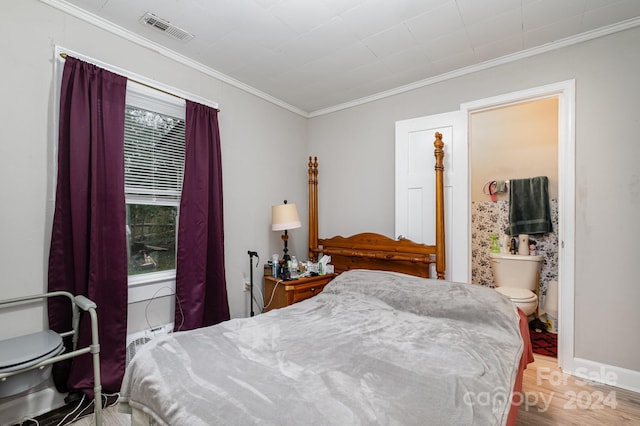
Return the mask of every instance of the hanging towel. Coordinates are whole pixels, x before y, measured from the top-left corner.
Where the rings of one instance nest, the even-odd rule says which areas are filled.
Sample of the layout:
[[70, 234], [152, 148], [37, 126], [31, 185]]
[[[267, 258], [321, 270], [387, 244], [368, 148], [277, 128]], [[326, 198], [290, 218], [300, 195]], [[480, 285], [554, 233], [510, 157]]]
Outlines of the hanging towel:
[[504, 231], [513, 236], [521, 234], [538, 234], [552, 232], [552, 227], [548, 189], [548, 178], [544, 176], [525, 179], [510, 179], [509, 225]]

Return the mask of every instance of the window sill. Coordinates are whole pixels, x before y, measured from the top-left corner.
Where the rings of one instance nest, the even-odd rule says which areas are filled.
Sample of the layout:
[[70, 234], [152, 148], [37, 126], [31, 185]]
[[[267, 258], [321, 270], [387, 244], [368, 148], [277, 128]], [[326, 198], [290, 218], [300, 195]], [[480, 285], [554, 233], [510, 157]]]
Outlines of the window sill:
[[128, 304], [142, 301], [149, 300], [155, 297], [163, 297], [175, 294], [176, 287], [175, 270], [130, 276], [128, 282], [129, 289], [128, 294]]

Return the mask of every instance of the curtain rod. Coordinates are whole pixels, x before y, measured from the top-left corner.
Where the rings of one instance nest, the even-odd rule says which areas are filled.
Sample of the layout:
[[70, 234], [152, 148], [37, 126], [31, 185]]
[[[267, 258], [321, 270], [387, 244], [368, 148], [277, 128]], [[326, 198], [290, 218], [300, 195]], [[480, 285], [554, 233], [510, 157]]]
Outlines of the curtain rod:
[[[183, 97], [167, 91], [158, 88], [150, 85], [131, 78], [125, 77], [129, 80], [136, 83], [146, 87], [160, 92], [169, 95], [186, 101], [187, 99]], [[66, 59], [68, 55], [65, 53], [60, 53], [61, 57], [66, 60]], [[213, 108], [218, 112], [220, 112], [220, 108]]]

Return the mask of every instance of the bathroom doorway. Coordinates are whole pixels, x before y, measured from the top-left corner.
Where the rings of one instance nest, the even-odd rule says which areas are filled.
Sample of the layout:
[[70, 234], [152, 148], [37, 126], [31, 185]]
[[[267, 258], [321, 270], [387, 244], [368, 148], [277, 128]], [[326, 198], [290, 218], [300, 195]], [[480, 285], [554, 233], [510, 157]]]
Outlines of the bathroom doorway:
[[472, 282], [493, 287], [493, 278], [489, 264], [490, 235], [502, 236], [508, 224], [509, 200], [508, 183], [506, 191], [491, 195], [495, 188], [492, 182], [546, 175], [549, 179], [549, 191], [554, 229], [553, 233], [529, 236], [536, 244], [538, 253], [546, 256], [541, 275], [542, 288], [546, 290], [548, 280], [558, 280], [557, 213], [558, 193], [558, 97], [551, 97], [475, 111], [469, 116], [469, 141], [472, 251]]
[[[540, 273], [539, 306], [535, 316], [543, 323], [549, 322], [549, 329], [542, 332], [531, 331], [534, 353], [557, 357], [557, 345], [556, 341], [557, 325], [558, 237], [558, 96], [547, 97], [472, 112], [469, 117], [469, 162], [470, 166], [472, 282], [491, 287], [495, 285], [489, 259], [491, 236], [495, 235], [499, 238], [504, 234], [509, 222], [509, 180], [547, 175], [549, 183], [549, 193], [553, 231], [545, 234], [530, 235], [530, 242], [544, 259]], [[505, 184], [496, 186], [495, 182], [505, 182]], [[506, 191], [493, 192], [497, 189]]]
[[563, 82], [463, 104], [461, 108], [467, 119], [470, 181], [470, 228], [471, 275], [473, 282], [491, 286], [493, 282], [488, 257], [491, 233], [503, 230], [508, 216], [508, 192], [496, 196], [494, 202], [487, 190], [483, 192], [486, 182], [547, 175], [550, 179], [550, 194], [554, 224], [554, 235], [540, 237], [540, 252], [544, 250], [545, 262], [541, 275], [543, 293], [551, 280], [559, 282], [558, 331], [558, 364], [571, 370], [573, 359], [573, 316], [575, 187], [574, 170], [574, 99], [575, 81]]

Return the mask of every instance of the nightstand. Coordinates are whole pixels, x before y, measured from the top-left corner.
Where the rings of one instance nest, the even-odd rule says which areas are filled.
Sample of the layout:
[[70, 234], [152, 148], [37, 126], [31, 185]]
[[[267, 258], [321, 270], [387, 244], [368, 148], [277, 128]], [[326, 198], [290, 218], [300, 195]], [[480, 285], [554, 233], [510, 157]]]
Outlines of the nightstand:
[[338, 274], [327, 274], [313, 277], [306, 277], [295, 280], [283, 281], [281, 279], [270, 276], [264, 276], [264, 300], [266, 305], [269, 301], [273, 292], [273, 299], [268, 307], [265, 306], [264, 312], [275, 309], [287, 306], [312, 297], [320, 293], [323, 289]]

